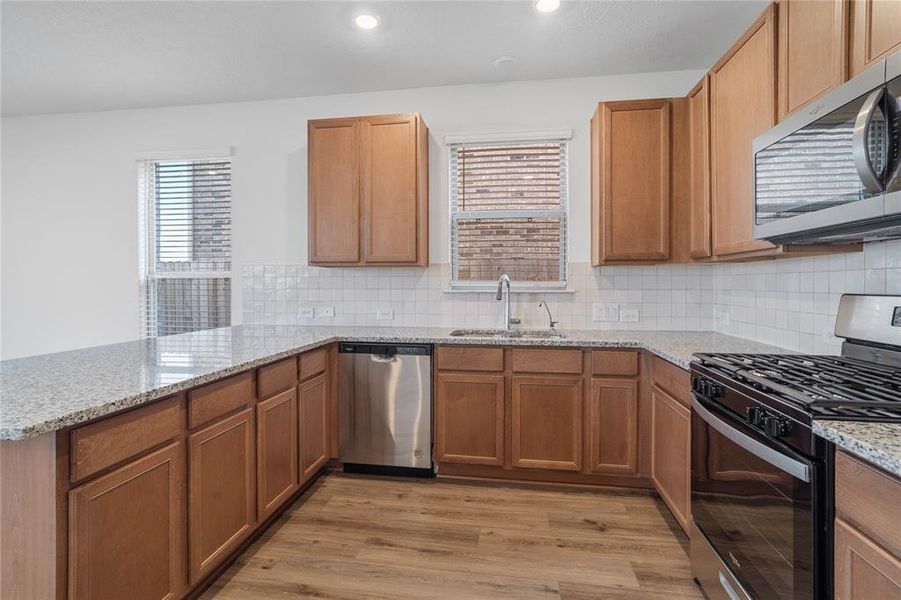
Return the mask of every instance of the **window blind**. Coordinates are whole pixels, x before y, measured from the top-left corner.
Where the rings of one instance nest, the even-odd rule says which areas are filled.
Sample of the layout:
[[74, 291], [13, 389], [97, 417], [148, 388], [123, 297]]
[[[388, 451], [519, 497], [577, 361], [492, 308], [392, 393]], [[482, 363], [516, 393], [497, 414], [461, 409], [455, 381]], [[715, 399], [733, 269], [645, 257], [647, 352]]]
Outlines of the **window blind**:
[[141, 207], [141, 237], [143, 246], [141, 254], [141, 333], [148, 338], [230, 325], [231, 275], [231, 160], [226, 157], [188, 160], [139, 160], [139, 199]]
[[566, 273], [567, 144], [565, 140], [544, 140], [512, 143], [451, 144], [449, 148], [449, 197], [450, 201], [452, 284], [461, 286], [495, 281], [503, 273], [507, 273], [513, 281], [538, 286], [565, 286]]

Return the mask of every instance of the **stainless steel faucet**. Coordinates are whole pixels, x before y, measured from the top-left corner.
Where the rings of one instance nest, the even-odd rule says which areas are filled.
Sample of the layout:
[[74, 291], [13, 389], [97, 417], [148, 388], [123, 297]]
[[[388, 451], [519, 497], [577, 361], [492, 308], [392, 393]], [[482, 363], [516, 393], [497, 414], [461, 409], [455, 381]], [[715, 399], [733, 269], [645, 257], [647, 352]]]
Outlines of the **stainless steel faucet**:
[[497, 287], [496, 300], [501, 301], [503, 298], [503, 287], [506, 285], [507, 292], [505, 308], [505, 323], [504, 327], [506, 331], [510, 331], [512, 325], [521, 323], [520, 319], [511, 317], [511, 295], [510, 286], [511, 282], [509, 276], [505, 273], [500, 276]]
[[555, 325], [560, 322], [553, 320], [549, 307], [545, 300], [541, 300], [538, 306], [540, 308], [543, 306], [547, 312], [548, 317], [549, 321], [549, 329], [555, 329]]

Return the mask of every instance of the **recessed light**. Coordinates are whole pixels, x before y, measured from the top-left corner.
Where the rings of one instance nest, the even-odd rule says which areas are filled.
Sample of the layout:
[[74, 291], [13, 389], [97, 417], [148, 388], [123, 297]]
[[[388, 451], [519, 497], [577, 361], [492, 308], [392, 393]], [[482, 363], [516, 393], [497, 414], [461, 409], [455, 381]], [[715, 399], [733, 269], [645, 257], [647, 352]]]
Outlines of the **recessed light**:
[[359, 28], [369, 30], [376, 28], [379, 24], [379, 20], [376, 16], [368, 14], [361, 14], [355, 17], [354, 22]]
[[535, 8], [540, 12], [548, 13], [554, 11], [558, 9], [560, 5], [560, 0], [537, 0], [535, 4]]

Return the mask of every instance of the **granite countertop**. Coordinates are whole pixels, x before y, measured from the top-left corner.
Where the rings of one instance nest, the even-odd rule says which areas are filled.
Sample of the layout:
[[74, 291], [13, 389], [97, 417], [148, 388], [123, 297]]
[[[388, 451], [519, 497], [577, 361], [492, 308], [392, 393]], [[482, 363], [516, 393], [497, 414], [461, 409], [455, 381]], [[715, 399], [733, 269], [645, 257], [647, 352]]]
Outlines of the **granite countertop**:
[[566, 330], [568, 338], [543, 340], [451, 337], [449, 328], [333, 327], [329, 328], [251, 325], [231, 327], [36, 356], [0, 362], [0, 440], [19, 440], [58, 430], [124, 409], [158, 399], [189, 388], [336, 341], [573, 347], [631, 347], [645, 349], [687, 370], [695, 352], [780, 353], [785, 349], [712, 332], [677, 332]]
[[815, 420], [813, 424], [814, 433], [833, 442], [836, 446], [901, 478], [901, 423], [884, 423], [841, 421]]

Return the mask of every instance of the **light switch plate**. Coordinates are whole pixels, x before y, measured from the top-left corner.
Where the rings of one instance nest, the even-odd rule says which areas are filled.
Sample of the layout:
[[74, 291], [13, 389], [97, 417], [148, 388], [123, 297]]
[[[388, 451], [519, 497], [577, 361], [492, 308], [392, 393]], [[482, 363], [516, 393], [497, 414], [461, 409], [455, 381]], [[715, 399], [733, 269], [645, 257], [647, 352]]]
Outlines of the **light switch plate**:
[[314, 311], [313, 307], [301, 307], [298, 312], [299, 318], [305, 318], [310, 319], [314, 318]]
[[620, 322], [640, 322], [640, 311], [639, 307], [635, 306], [622, 306], [620, 313]]
[[378, 309], [376, 312], [376, 320], [392, 320], [394, 316], [394, 311], [390, 308], [386, 309]]
[[335, 316], [335, 310], [333, 306], [328, 306], [324, 307], [317, 307], [315, 313], [317, 317], [327, 318]]
[[594, 303], [592, 306], [592, 320], [596, 322], [615, 322], [619, 320], [619, 305], [614, 303]]

